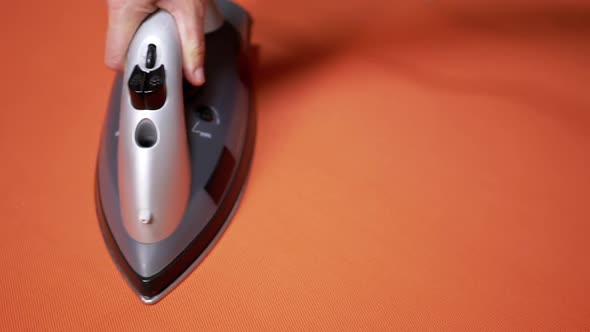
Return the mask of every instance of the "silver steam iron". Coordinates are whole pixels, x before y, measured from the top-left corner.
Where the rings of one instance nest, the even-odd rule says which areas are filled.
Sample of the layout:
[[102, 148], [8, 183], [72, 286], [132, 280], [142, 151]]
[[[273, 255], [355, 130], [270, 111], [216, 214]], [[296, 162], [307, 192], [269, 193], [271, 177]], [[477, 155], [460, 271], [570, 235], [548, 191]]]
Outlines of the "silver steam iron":
[[183, 77], [180, 43], [174, 18], [162, 9], [148, 17], [138, 29], [129, 47], [125, 69], [115, 80], [101, 136], [96, 171], [95, 201], [101, 231], [112, 258], [132, 288], [145, 303], [156, 303], [196, 267], [222, 233], [238, 203], [245, 184], [254, 145], [255, 121], [251, 100], [248, 64], [251, 19], [245, 10], [232, 2], [219, 0], [208, 3], [205, 23], [206, 37], [205, 86], [193, 87]]

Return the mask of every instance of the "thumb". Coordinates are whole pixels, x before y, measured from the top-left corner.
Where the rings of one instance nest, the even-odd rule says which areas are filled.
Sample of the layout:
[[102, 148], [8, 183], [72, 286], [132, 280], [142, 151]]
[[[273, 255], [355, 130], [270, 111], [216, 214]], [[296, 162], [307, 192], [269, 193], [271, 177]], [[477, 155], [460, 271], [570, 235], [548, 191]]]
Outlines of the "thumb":
[[194, 85], [202, 85], [205, 81], [204, 72], [205, 50], [204, 27], [205, 0], [181, 0], [179, 1], [164, 1], [160, 2], [160, 6], [169, 11], [175, 18], [182, 46], [184, 75]]

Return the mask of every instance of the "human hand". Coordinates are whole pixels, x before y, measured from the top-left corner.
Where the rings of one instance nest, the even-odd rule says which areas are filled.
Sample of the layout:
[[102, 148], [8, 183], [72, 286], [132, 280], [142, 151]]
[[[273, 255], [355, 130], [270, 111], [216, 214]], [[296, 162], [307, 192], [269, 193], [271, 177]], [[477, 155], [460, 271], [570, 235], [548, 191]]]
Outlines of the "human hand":
[[117, 70], [123, 70], [129, 45], [138, 27], [147, 16], [158, 9], [163, 9], [169, 12], [175, 18], [178, 29], [182, 47], [183, 67], [185, 77], [194, 85], [201, 85], [205, 82], [204, 71], [205, 41], [204, 36], [204, 22], [205, 8], [207, 0], [107, 0], [108, 10], [108, 26], [105, 57], [105, 62], [108, 67]]

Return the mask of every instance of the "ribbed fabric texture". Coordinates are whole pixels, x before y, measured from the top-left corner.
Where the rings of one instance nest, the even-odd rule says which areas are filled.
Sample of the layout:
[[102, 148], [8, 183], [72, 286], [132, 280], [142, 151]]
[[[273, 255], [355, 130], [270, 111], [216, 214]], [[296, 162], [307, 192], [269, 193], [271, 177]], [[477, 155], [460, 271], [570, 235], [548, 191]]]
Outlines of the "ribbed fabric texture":
[[467, 1], [327, 1], [243, 0], [255, 19], [253, 38], [259, 50], [256, 71], [258, 131], [252, 171], [241, 205], [225, 234], [197, 270], [157, 306], [145, 306], [136, 298], [115, 267], [102, 240], [93, 205], [93, 175], [98, 141], [113, 75], [102, 65], [107, 17], [103, 1], [6, 1], [0, 12], [1, 49], [0, 110], [0, 331], [233, 331], [590, 331], [590, 241], [590, 96], [590, 8], [587, 1]]

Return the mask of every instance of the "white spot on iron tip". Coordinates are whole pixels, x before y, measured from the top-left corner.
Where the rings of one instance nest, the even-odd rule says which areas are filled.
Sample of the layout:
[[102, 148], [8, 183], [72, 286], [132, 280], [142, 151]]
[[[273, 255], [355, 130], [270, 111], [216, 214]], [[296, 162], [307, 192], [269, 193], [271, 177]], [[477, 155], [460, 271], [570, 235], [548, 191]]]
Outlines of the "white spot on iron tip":
[[143, 209], [145, 210], [139, 210], [139, 221], [143, 224], [150, 224], [152, 220], [151, 212], [148, 210]]

